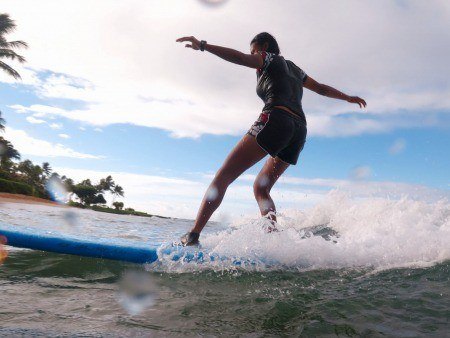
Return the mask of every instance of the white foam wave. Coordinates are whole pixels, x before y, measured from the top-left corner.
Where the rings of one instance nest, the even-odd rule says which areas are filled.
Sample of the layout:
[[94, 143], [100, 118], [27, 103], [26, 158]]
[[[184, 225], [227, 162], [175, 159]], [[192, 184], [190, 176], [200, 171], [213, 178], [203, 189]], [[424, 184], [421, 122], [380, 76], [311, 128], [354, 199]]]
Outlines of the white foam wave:
[[[432, 203], [404, 198], [397, 200], [382, 198], [355, 199], [344, 193], [335, 191], [329, 194], [323, 202], [311, 209], [302, 212], [294, 210], [287, 211], [279, 217], [280, 232], [267, 233], [263, 230], [265, 219], [247, 219], [234, 223], [228, 230], [201, 236], [202, 248], [196, 252], [188, 251], [183, 258], [183, 251], [165, 252], [161, 250], [157, 268], [165, 270], [184, 272], [201, 268], [212, 269], [232, 269], [237, 268], [264, 270], [269, 269], [329, 269], [368, 267], [379, 270], [396, 267], [424, 266], [450, 259], [450, 203], [445, 199]], [[316, 229], [315, 237], [310, 233]]]

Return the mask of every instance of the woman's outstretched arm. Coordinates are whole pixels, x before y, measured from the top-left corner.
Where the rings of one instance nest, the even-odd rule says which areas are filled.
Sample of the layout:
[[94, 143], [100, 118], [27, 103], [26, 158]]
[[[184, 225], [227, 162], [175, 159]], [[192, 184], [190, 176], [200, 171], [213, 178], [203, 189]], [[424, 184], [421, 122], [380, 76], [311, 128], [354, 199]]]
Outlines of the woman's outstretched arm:
[[363, 99], [356, 96], [350, 96], [341, 92], [333, 87], [323, 84], [319, 83], [312, 78], [308, 74], [308, 76], [303, 84], [303, 87], [307, 88], [321, 95], [328, 97], [347, 101], [347, 102], [359, 104], [360, 108], [366, 107], [367, 103]]
[[[263, 63], [263, 57], [259, 54], [246, 54], [236, 50], [230, 48], [214, 45], [207, 43], [204, 48], [204, 50], [216, 55], [225, 60], [236, 64], [246, 66], [252, 68], [258, 68], [262, 67]], [[185, 47], [191, 48], [195, 50], [200, 50], [200, 41], [191, 35], [190, 37], [183, 37], [176, 40], [178, 42], [189, 42], [192, 44], [186, 44]]]

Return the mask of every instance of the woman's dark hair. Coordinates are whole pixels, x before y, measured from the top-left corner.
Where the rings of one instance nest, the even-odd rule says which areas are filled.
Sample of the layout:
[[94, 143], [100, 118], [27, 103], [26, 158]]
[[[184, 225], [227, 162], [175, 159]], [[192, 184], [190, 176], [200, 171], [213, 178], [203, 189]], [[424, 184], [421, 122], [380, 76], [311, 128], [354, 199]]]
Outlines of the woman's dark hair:
[[268, 44], [267, 52], [273, 53], [279, 55], [280, 51], [278, 44], [275, 38], [270, 34], [266, 32], [263, 32], [258, 34], [251, 40], [250, 44], [255, 43], [256, 43], [261, 46], [265, 43], [267, 42]]

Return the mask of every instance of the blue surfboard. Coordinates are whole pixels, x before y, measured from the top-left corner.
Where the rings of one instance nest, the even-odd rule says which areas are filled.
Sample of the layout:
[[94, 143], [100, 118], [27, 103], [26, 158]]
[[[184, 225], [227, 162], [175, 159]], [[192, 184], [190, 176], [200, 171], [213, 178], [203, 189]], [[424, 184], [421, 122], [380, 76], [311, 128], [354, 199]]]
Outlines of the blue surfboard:
[[[47, 231], [36, 228], [10, 225], [0, 222], [0, 236], [5, 236], [8, 245], [16, 247], [32, 249], [59, 253], [137, 263], [152, 263], [161, 258], [168, 259], [172, 261], [203, 263], [211, 262], [218, 263], [224, 262], [236, 266], [264, 264], [269, 265], [277, 262], [271, 262], [268, 258], [248, 257], [238, 257], [228, 256], [206, 251], [200, 247], [185, 247], [171, 243], [157, 243], [133, 241], [117, 238], [86, 238], [55, 232]], [[308, 233], [314, 236], [320, 236], [327, 240], [331, 240], [339, 234], [324, 224], [308, 229]]]
[[0, 235], [6, 238], [6, 244], [11, 246], [52, 252], [82, 256], [108, 259], [138, 263], [150, 263], [155, 261], [159, 258], [157, 252], [160, 245], [112, 238], [104, 239], [100, 238], [90, 239], [85, 239], [59, 233], [55, 233], [33, 228], [13, 226], [0, 223]]

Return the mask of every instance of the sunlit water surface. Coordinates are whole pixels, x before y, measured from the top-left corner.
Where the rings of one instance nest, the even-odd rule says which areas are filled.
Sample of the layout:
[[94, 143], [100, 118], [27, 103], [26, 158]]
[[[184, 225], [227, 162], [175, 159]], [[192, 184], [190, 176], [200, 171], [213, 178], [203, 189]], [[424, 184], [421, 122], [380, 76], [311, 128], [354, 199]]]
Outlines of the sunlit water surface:
[[[354, 200], [338, 195], [331, 195], [323, 203], [303, 212], [289, 211], [280, 217], [280, 233], [266, 233], [264, 220], [247, 218], [231, 224], [211, 224], [202, 236], [202, 252], [230, 259], [193, 261], [177, 260], [162, 250], [157, 262], [142, 266], [133, 264], [7, 247], [8, 256], [0, 267], [0, 335], [61, 336], [230, 336], [351, 336], [444, 337], [449, 335], [450, 271], [450, 207], [447, 201], [428, 203], [404, 199], [400, 200], [374, 199]], [[85, 238], [109, 238], [161, 244], [162, 248], [167, 247], [190, 227], [191, 221], [170, 219], [112, 215], [90, 211], [38, 205], [0, 204], [0, 222], [21, 227], [28, 227]], [[242, 263], [236, 267], [236, 259]]]

